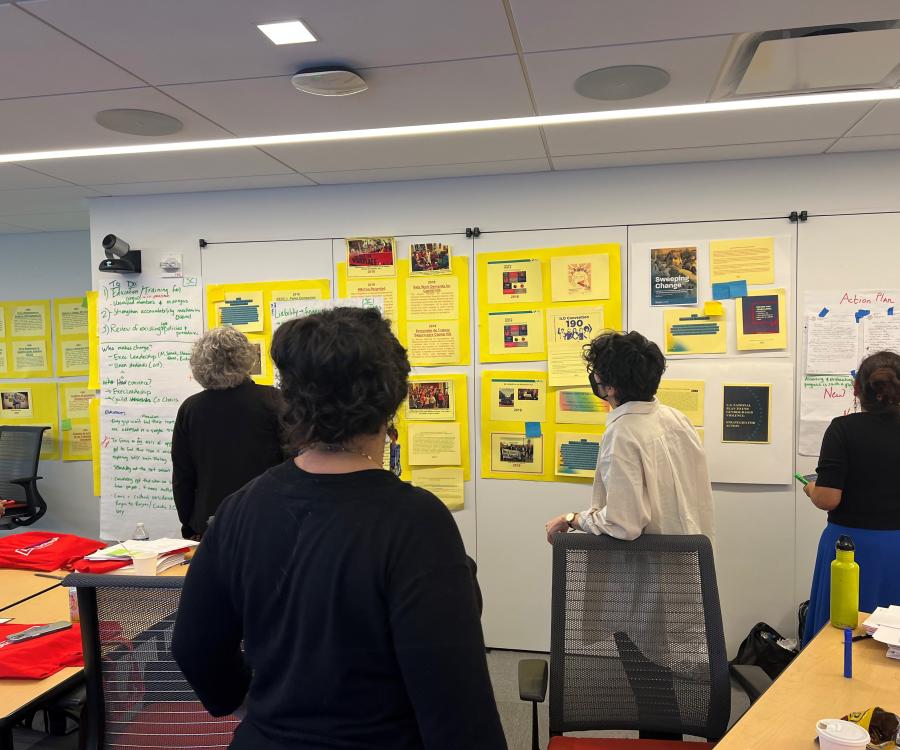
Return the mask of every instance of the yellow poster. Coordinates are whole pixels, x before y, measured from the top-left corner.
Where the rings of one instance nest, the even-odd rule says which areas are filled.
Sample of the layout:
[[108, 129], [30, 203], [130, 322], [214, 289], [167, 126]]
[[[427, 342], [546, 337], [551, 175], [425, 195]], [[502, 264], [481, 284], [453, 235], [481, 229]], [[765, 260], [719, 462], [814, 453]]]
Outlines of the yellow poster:
[[555, 474], [562, 476], [573, 476], [593, 478], [595, 474], [602, 436], [594, 433], [576, 433], [556, 432], [556, 459]]
[[407, 324], [406, 345], [410, 364], [414, 366], [430, 366], [455, 364], [460, 358], [459, 335], [457, 321], [439, 321], [437, 322], [411, 322]]
[[253, 379], [262, 382], [271, 382], [272, 377], [271, 366], [271, 362], [268, 350], [266, 336], [255, 334], [248, 334], [247, 339], [254, 348], [255, 354], [255, 361], [250, 374]]
[[390, 277], [396, 275], [396, 252], [395, 241], [393, 237], [361, 237], [346, 239], [347, 257], [347, 277]]
[[413, 485], [428, 490], [444, 503], [452, 511], [464, 509], [464, 490], [463, 469], [455, 467], [442, 467], [440, 468], [414, 468], [411, 473]]
[[765, 289], [751, 291], [744, 297], [736, 299], [737, 346], [738, 350], [749, 351], [787, 349], [787, 321], [785, 295], [785, 289]]
[[447, 377], [413, 376], [410, 380], [407, 400], [405, 404], [405, 416], [407, 420], [416, 421], [452, 421], [456, 419], [456, 401], [454, 393], [454, 379]]
[[775, 270], [774, 249], [774, 237], [746, 238], [730, 240], [715, 240], [710, 242], [710, 282], [715, 283], [744, 280], [749, 284], [760, 285], [774, 283]]
[[0, 303], [0, 358], [0, 377], [11, 378], [47, 378], [53, 376], [51, 341], [52, 320], [50, 316], [51, 305], [49, 300], [26, 300]]
[[97, 310], [98, 292], [95, 290], [91, 290], [86, 293], [88, 308], [88, 314], [89, 328], [88, 332], [89, 354], [90, 357], [88, 379], [88, 386], [96, 390], [100, 390], [99, 365], [99, 335]]
[[610, 408], [608, 403], [596, 397], [590, 387], [573, 387], [555, 390], [555, 422], [559, 424], [581, 424], [604, 425]]
[[527, 258], [519, 259], [489, 261], [487, 265], [487, 301], [490, 305], [511, 303], [515, 304], [530, 303], [539, 303], [543, 301], [543, 287], [542, 264], [539, 259]]
[[60, 384], [60, 430], [62, 446], [62, 457], [63, 461], [92, 460], [92, 438], [90, 406], [96, 395], [93, 389], [87, 388], [87, 382], [68, 382]]
[[661, 403], [681, 411], [691, 422], [695, 426], [702, 426], [704, 422], [704, 397], [705, 385], [703, 381], [697, 380], [685, 380], [663, 379], [660, 383], [656, 396]]
[[672, 309], [664, 311], [665, 341], [665, 355], [680, 355], [726, 353], [727, 347], [725, 316], [713, 318], [693, 313], [686, 309]]
[[460, 425], [456, 422], [433, 423], [417, 422], [412, 422], [407, 425], [408, 457], [410, 466], [458, 466], [462, 463], [461, 456]]
[[603, 308], [579, 308], [561, 307], [547, 309], [547, 339], [549, 383], [550, 387], [578, 385], [586, 381], [586, 368], [584, 357], [585, 346], [603, 330]]
[[459, 285], [458, 280], [454, 275], [434, 276], [412, 276], [406, 280], [406, 316], [408, 321], [422, 321], [459, 319]]
[[488, 314], [488, 326], [489, 350], [492, 355], [514, 354], [523, 359], [544, 359], [545, 346], [544, 337], [543, 310], [525, 310], [524, 311], [492, 312]]
[[502, 422], [514, 421], [543, 423], [547, 421], [546, 380], [539, 378], [495, 378], [491, 377], [489, 381], [490, 405], [490, 420]]
[[528, 437], [521, 433], [505, 433], [498, 432], [490, 434], [490, 467], [492, 472], [496, 473], [527, 474], [543, 474], [543, 437]]
[[346, 283], [347, 298], [379, 297], [383, 299], [384, 309], [384, 317], [390, 320], [395, 331], [397, 330], [397, 305], [398, 287], [396, 278], [359, 279], [347, 278]]
[[551, 258], [551, 297], [554, 302], [582, 301], [608, 299], [610, 295], [609, 266], [609, 256], [605, 254], [596, 255], [566, 256]]
[[56, 383], [41, 383], [33, 382], [11, 383], [5, 382], [0, 385], [0, 424], [46, 426], [51, 428], [44, 433], [40, 458], [54, 460], [59, 459], [58, 426], [58, 396]]

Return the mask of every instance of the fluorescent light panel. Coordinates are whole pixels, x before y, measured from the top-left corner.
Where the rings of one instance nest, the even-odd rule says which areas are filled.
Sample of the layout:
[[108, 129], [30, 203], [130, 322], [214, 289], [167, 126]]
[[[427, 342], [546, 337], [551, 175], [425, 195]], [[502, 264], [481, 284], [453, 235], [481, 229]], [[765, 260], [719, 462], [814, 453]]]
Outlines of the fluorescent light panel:
[[589, 123], [678, 116], [710, 114], [831, 104], [870, 102], [900, 99], [900, 89], [876, 90], [828, 93], [644, 108], [508, 118], [488, 120], [336, 131], [131, 145], [0, 154], [0, 163], [19, 163], [55, 159], [158, 153], [344, 141], [436, 134], [462, 133], [498, 129]]
[[301, 20], [292, 20], [283, 22], [262, 24], [256, 26], [261, 31], [276, 45], [282, 45], [315, 42], [316, 38]]

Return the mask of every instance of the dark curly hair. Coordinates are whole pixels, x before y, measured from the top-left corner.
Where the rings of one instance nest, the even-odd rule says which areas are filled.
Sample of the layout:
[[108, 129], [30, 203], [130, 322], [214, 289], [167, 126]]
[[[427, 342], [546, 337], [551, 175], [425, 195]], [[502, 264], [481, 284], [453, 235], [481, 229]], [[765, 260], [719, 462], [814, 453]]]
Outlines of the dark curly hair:
[[882, 351], [871, 354], [861, 362], [855, 379], [856, 393], [863, 408], [868, 412], [880, 413], [897, 412], [900, 407], [900, 356], [890, 351]]
[[374, 434], [390, 420], [407, 395], [410, 367], [405, 349], [391, 332], [389, 323], [374, 309], [339, 307], [289, 321], [278, 328], [273, 338], [271, 356], [280, 373], [281, 389], [286, 405], [284, 417], [285, 437], [290, 450], [297, 451], [314, 443], [341, 444], [357, 436]]
[[589, 377], [596, 373], [602, 384], [616, 388], [616, 398], [619, 403], [634, 401], [649, 401], [653, 399], [666, 366], [666, 361], [658, 346], [636, 331], [625, 333], [609, 331], [601, 334], [585, 346], [584, 358], [588, 367]]

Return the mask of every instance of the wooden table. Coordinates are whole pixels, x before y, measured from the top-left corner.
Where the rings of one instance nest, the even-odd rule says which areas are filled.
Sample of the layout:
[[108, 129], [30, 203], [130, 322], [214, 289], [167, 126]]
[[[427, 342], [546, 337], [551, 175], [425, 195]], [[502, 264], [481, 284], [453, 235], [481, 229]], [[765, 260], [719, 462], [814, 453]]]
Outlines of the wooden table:
[[[36, 575], [35, 572], [22, 570], [0, 569], [0, 619], [10, 616], [2, 613], [3, 609], [33, 595], [51, 589], [61, 581]], [[66, 575], [65, 571], [57, 571], [47, 574], [62, 577]]]
[[[68, 667], [47, 678], [37, 680], [15, 679], [0, 679], [0, 750], [7, 750], [12, 747], [10, 724], [15, 716], [35, 703], [51, 699], [54, 695], [61, 694], [78, 685], [83, 678], [83, 667]], [[13, 623], [40, 624], [69, 619], [68, 589], [63, 586], [56, 586], [20, 604], [13, 606], [0, 614], [0, 618], [13, 617]], [[188, 565], [178, 565], [164, 572], [161, 576], [185, 576]], [[26, 571], [0, 571], [4, 573], [27, 574], [21, 578], [27, 581], [27, 575], [34, 576]], [[35, 579], [52, 586], [57, 582], [50, 579], [39, 578]], [[66, 575], [65, 571], [55, 571], [54, 575]]]
[[[802, 749], [815, 750], [816, 721], [826, 718], [840, 718], [851, 712], [878, 706], [893, 712], [900, 712], [900, 661], [885, 658], [886, 645], [870, 638], [853, 643], [853, 678], [843, 678], [843, 631], [827, 625], [732, 728], [718, 744], [716, 750], [761, 750]], [[859, 622], [869, 615], [862, 613]], [[862, 627], [855, 634], [863, 633]]]

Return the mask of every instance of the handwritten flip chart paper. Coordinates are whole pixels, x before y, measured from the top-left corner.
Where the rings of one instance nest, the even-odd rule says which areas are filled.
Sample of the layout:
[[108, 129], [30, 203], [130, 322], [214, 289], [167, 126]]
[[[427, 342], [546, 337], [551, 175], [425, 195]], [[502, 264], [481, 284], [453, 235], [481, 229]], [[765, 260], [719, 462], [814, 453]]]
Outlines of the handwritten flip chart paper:
[[378, 309], [384, 316], [384, 299], [380, 297], [362, 297], [358, 298], [333, 300], [329, 299], [283, 300], [270, 302], [270, 310], [273, 334], [283, 324], [289, 320], [338, 307], [369, 308]]
[[881, 351], [890, 351], [900, 354], [900, 318], [893, 315], [889, 315], [882, 317], [867, 317], [864, 321], [864, 352], [865, 356]]
[[853, 379], [849, 375], [806, 375], [803, 380], [800, 397], [799, 454], [807, 456], [819, 456], [823, 435], [832, 419], [850, 413], [853, 409]]
[[127, 539], [137, 522], [144, 522], [153, 537], [180, 535], [181, 531], [172, 495], [171, 436], [178, 407], [183, 400], [201, 389], [192, 377], [189, 362], [192, 345], [202, 332], [202, 287], [197, 279], [141, 277], [134, 279], [113, 279], [102, 283], [98, 292], [99, 363], [101, 394], [100, 412], [101, 534], [103, 538]]
[[816, 317], [808, 319], [807, 331], [806, 374], [848, 374], [858, 366], [858, 336], [860, 328], [853, 318], [845, 317], [834, 317], [830, 316], [822, 318]]

